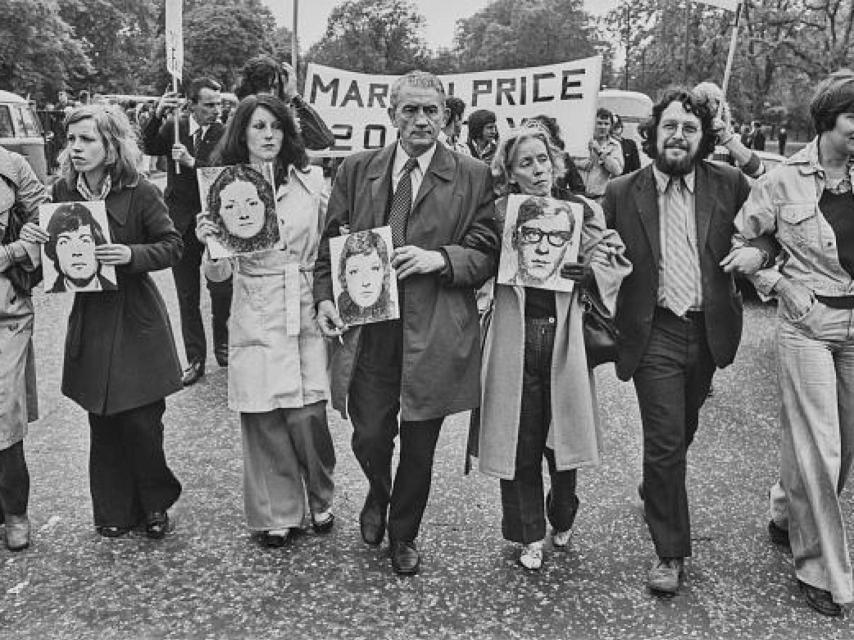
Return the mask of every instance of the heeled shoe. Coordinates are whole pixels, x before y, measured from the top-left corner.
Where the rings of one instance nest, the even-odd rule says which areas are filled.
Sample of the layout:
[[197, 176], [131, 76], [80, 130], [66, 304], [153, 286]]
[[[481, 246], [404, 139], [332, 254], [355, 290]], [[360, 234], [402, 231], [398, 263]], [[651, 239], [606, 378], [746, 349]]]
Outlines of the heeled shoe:
[[291, 540], [291, 530], [288, 529], [282, 530], [262, 531], [259, 536], [259, 540], [262, 545], [269, 548], [281, 548], [287, 545]]
[[147, 515], [145, 529], [147, 537], [154, 539], [162, 539], [165, 535], [173, 530], [170, 520], [166, 512], [153, 512]]
[[97, 533], [103, 537], [112, 538], [118, 538], [127, 535], [130, 531], [130, 527], [110, 526], [97, 526], [96, 529]]
[[312, 515], [312, 527], [315, 533], [323, 535], [324, 534], [328, 534], [333, 529], [335, 518], [330, 509], [317, 515], [321, 516], [318, 520]]

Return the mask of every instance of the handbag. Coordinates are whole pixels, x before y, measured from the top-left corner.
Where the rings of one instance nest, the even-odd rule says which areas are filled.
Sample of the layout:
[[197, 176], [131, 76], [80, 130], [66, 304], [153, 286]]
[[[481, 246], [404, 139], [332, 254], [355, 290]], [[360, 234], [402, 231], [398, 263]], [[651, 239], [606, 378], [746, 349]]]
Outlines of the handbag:
[[[10, 282], [18, 295], [26, 297], [30, 297], [33, 288], [42, 280], [43, 276], [41, 264], [33, 270], [26, 270], [21, 264], [12, 264], [3, 273]], [[17, 200], [17, 186], [8, 178], [0, 173], [0, 177], [8, 183], [16, 195], [16, 201], [8, 212], [8, 221], [3, 235], [2, 244], [6, 245], [18, 240], [22, 228], [26, 221], [26, 211], [24, 205]]]
[[596, 294], [586, 289], [582, 289], [580, 293], [580, 302], [582, 306], [583, 318], [583, 335], [589, 368], [593, 368], [603, 363], [616, 361], [618, 354], [618, 332], [613, 318]]

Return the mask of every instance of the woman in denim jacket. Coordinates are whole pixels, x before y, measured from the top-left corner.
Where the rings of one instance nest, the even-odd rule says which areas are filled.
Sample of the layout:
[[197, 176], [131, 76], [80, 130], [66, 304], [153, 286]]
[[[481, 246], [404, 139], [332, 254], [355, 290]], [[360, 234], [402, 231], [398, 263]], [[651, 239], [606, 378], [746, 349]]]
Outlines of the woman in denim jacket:
[[807, 146], [757, 182], [735, 223], [746, 240], [763, 235], [774, 237], [782, 249], [776, 266], [758, 270], [752, 277], [759, 294], [778, 298], [777, 348], [781, 397], [781, 474], [770, 495], [772, 539], [781, 544], [790, 542], [799, 586], [808, 604], [824, 615], [842, 615], [841, 605], [854, 601], [854, 587], [843, 513], [839, 498], [854, 458], [854, 214], [852, 183], [854, 155], [854, 72], [842, 69], [821, 82], [809, 107], [818, 136]]

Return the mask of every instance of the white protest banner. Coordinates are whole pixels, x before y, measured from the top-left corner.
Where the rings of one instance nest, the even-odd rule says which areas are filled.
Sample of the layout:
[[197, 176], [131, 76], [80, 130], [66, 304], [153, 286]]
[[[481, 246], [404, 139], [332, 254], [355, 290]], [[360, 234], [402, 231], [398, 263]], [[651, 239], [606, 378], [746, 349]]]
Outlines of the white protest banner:
[[697, 1], [706, 4], [714, 6], [731, 11], [736, 11], [741, 0], [695, 0]]
[[[461, 98], [466, 104], [466, 116], [479, 108], [496, 112], [499, 134], [521, 123], [522, 119], [544, 114], [557, 118], [568, 153], [586, 157], [588, 141], [592, 134], [601, 75], [602, 58], [598, 56], [569, 62], [528, 68], [478, 72], [440, 76], [447, 93]], [[396, 131], [392, 126], [387, 112], [391, 86], [398, 76], [360, 74], [311, 63], [307, 70], [304, 97], [316, 109], [335, 135], [337, 144], [322, 154], [342, 157], [361, 150], [382, 147], [396, 140]], [[460, 139], [467, 140], [465, 129]]]
[[182, 20], [182, 0], [166, 0], [165, 9], [165, 28], [166, 62], [168, 72], [174, 77], [180, 80], [182, 76], [184, 55]]

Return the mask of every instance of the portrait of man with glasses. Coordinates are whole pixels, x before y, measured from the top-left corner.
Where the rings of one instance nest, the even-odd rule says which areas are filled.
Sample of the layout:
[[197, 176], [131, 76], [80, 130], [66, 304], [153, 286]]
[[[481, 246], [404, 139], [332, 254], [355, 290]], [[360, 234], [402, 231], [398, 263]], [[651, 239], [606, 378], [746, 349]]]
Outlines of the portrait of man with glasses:
[[[530, 196], [511, 196], [508, 206], [504, 248], [499, 269], [499, 283], [563, 291], [572, 290], [572, 281], [560, 277], [560, 270], [563, 263], [575, 261], [577, 255], [579, 222], [575, 217], [581, 215], [581, 211], [575, 212], [572, 203], [546, 197]], [[518, 202], [513, 222], [513, 200]]]

